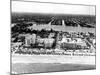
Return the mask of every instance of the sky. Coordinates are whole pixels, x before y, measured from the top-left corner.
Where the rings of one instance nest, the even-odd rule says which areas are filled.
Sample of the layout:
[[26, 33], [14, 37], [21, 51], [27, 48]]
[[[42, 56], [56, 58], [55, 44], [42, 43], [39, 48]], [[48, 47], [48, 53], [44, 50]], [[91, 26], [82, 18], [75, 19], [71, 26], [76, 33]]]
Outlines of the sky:
[[59, 4], [45, 3], [30, 2], [15, 1], [12, 1], [12, 12], [17, 12], [21, 13], [19, 12], [23, 13], [21, 12], [28, 13], [42, 13], [46, 14], [44, 13], [49, 14], [75, 14], [78, 15], [76, 14], [85, 15], [95, 15], [95, 6], [90, 6], [76, 5], [63, 4]]

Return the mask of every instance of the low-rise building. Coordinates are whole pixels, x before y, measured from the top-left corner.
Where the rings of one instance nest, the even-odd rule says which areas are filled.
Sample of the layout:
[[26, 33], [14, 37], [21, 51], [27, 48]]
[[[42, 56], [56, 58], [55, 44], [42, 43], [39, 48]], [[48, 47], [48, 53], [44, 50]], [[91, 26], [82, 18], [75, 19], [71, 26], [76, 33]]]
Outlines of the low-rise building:
[[61, 48], [74, 49], [86, 48], [87, 45], [86, 45], [85, 41], [80, 38], [67, 38], [63, 37], [60, 43], [61, 43], [60, 46], [61, 44]]

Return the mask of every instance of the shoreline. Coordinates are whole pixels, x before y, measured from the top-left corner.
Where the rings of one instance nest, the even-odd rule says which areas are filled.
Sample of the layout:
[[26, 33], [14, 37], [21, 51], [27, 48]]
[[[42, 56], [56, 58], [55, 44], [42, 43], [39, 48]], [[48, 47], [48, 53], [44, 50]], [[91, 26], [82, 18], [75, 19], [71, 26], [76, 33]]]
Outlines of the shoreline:
[[90, 65], [95, 65], [95, 56], [74, 56], [60, 55], [17, 55], [13, 54], [12, 57], [12, 61], [10, 62], [15, 63], [56, 63], [69, 64], [67, 63], [72, 64], [82, 64], [85, 65], [83, 64]]

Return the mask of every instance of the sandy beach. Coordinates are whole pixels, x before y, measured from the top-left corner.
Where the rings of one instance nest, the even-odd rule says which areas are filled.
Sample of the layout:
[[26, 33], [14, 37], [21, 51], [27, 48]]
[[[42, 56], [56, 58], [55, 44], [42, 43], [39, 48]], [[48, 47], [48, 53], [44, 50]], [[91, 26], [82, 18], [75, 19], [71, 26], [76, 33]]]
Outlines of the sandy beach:
[[[14, 55], [16, 54], [12, 55], [12, 66], [11, 64], [12, 68], [12, 73], [19, 74], [26, 73], [30, 73], [45, 72], [51, 72], [62, 71], [66, 71], [81, 70], [85, 70], [94, 69], [96, 68], [95, 63], [95, 56], [76, 56], [72, 57], [74, 56], [59, 55], [16, 55], [18, 54]], [[90, 61], [85, 61], [88, 60]]]

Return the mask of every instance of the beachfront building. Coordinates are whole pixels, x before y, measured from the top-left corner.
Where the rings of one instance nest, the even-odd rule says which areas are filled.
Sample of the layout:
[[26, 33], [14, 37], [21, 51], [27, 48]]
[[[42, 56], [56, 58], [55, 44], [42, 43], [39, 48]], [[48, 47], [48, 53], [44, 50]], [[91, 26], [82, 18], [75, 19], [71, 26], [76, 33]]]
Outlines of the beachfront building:
[[38, 45], [39, 46], [41, 46], [45, 48], [52, 48], [53, 44], [55, 40], [55, 39], [48, 37], [50, 38], [42, 38], [38, 36], [36, 42]]
[[27, 34], [25, 37], [25, 46], [30, 46], [31, 44], [35, 44], [36, 36], [36, 34]]
[[59, 44], [57, 44], [58, 46], [57, 47], [65, 49], [75, 49], [73, 50], [78, 49], [87, 48], [86, 42], [80, 38], [74, 38], [68, 37], [70, 38], [64, 37], [62, 37], [61, 41], [56, 42]]

